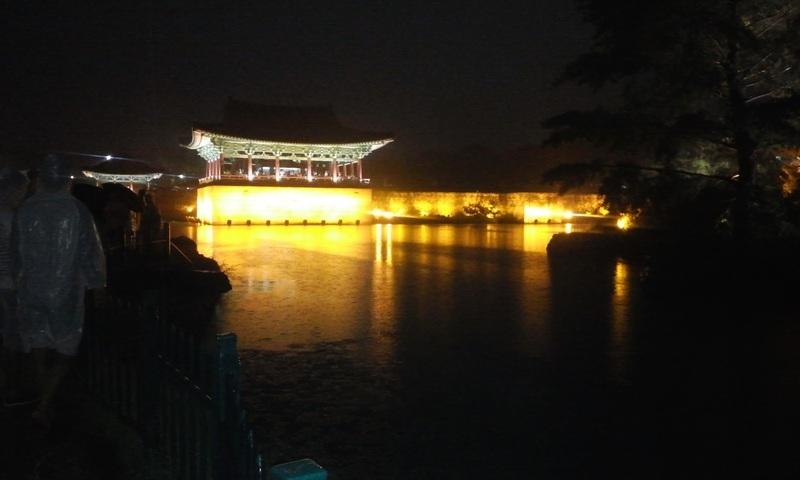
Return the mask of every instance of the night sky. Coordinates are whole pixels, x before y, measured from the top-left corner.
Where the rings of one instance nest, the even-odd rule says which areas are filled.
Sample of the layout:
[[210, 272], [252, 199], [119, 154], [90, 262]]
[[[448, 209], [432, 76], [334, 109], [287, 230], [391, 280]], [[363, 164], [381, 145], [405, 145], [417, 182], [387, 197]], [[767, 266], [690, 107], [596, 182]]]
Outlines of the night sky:
[[331, 104], [344, 124], [355, 128], [394, 132], [399, 150], [454, 149], [473, 143], [496, 149], [538, 143], [547, 135], [538, 125], [544, 118], [568, 109], [591, 106], [591, 91], [551, 85], [565, 63], [587, 49], [592, 30], [581, 22], [570, 0], [534, 0], [503, 2], [361, 2], [261, 1], [232, 3], [152, 2], [62, 2], [62, 6], [32, 6], [23, 1], [5, 10], [5, 96], [2, 111], [2, 148], [7, 151], [23, 149], [109, 153], [166, 162], [192, 157], [177, 146], [180, 139], [189, 135], [192, 121], [218, 121], [227, 96], [258, 102], [295, 105]]

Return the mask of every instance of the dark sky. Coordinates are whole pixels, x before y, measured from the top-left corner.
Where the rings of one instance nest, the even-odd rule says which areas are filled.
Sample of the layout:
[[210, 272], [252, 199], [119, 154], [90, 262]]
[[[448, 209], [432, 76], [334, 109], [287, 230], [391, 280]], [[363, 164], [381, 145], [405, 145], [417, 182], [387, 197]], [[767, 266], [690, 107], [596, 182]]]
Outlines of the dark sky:
[[2, 134], [3, 149], [27, 147], [122, 154], [157, 160], [179, 155], [178, 139], [189, 135], [192, 120], [216, 121], [227, 96], [259, 102], [285, 104], [332, 104], [344, 123], [356, 128], [395, 132], [397, 146], [410, 151], [433, 148], [446, 149], [477, 143], [496, 148], [540, 142], [545, 134], [538, 126], [544, 118], [569, 108], [589, 106], [591, 94], [571, 87], [552, 88], [551, 83], [565, 63], [589, 47], [590, 28], [581, 23], [570, 0], [428, 2], [272, 1], [202, 3], [151, 1], [125, 2], [64, 2], [58, 7], [20, 3], [5, 12], [5, 80]]

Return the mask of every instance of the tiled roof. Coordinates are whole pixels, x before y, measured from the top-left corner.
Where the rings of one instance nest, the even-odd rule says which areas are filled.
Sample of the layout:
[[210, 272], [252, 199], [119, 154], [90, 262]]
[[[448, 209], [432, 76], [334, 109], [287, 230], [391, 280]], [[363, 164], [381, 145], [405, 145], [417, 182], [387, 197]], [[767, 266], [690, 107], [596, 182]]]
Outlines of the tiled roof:
[[337, 144], [366, 142], [391, 139], [391, 133], [358, 130], [342, 126], [330, 106], [287, 106], [265, 105], [237, 100], [229, 98], [224, 111], [223, 121], [219, 123], [195, 123], [193, 127], [207, 132], [234, 137], [266, 141], [280, 141], [292, 143]]

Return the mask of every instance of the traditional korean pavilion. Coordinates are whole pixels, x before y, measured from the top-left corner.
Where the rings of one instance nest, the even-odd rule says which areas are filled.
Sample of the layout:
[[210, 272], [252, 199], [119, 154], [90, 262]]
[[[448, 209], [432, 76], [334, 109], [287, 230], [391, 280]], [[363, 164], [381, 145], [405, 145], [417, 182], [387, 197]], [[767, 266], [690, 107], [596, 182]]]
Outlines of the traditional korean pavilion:
[[271, 181], [294, 180], [363, 183], [369, 183], [362, 175], [361, 161], [368, 154], [392, 141], [391, 134], [352, 129], [341, 124], [330, 107], [301, 107], [264, 105], [232, 99], [228, 99], [221, 123], [194, 123], [192, 139], [186, 147], [195, 150], [207, 163], [207, 172], [201, 183], [224, 180]]
[[163, 172], [161, 168], [152, 166], [148, 163], [134, 160], [115, 158], [109, 158], [104, 161], [83, 169], [83, 174], [88, 177], [94, 179], [98, 184], [105, 183], [118, 183], [128, 185], [132, 190], [134, 184], [149, 185], [149, 182], [162, 176]]
[[330, 107], [305, 107], [264, 105], [229, 98], [224, 109], [222, 121], [218, 123], [194, 123], [191, 140], [185, 147], [196, 151], [206, 162], [206, 174], [200, 181], [198, 192], [198, 218], [207, 223], [318, 223], [333, 222], [358, 223], [365, 214], [371, 201], [368, 179], [363, 176], [362, 161], [365, 156], [392, 141], [391, 134], [353, 129], [342, 125]]

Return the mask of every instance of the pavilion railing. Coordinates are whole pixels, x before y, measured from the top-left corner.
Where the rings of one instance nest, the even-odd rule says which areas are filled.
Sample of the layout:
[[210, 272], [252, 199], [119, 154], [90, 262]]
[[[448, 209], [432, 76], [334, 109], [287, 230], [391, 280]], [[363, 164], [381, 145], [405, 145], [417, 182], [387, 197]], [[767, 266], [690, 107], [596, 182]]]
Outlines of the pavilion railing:
[[156, 294], [146, 291], [141, 300], [109, 298], [102, 307], [89, 308], [84, 334], [81, 368], [82, 376], [90, 390], [102, 398], [121, 416], [137, 427], [146, 443], [161, 452], [174, 478], [178, 480], [260, 480], [264, 478], [264, 463], [254, 444], [253, 437], [241, 400], [239, 385], [239, 361], [235, 334], [219, 334], [208, 342], [184, 330], [163, 316]]
[[203, 177], [198, 180], [198, 184], [207, 184], [217, 182], [223, 183], [228, 182], [281, 186], [315, 186], [319, 187], [332, 186], [347, 186], [370, 185], [370, 178], [359, 178], [355, 176], [340, 177], [336, 180], [331, 177], [313, 177], [313, 181], [308, 181], [307, 177], [303, 176], [282, 176], [277, 180], [274, 175], [262, 175], [249, 177], [245, 174], [223, 174], [218, 177]]

